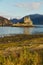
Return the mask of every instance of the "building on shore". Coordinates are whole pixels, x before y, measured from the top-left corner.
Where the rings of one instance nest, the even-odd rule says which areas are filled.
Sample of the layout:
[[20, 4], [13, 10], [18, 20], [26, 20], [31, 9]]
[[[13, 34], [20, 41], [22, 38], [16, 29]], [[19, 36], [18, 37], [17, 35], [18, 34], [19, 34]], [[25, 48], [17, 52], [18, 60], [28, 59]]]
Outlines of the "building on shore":
[[24, 18], [24, 23], [26, 24], [33, 25], [32, 21], [31, 21], [30, 17], [26, 16]]

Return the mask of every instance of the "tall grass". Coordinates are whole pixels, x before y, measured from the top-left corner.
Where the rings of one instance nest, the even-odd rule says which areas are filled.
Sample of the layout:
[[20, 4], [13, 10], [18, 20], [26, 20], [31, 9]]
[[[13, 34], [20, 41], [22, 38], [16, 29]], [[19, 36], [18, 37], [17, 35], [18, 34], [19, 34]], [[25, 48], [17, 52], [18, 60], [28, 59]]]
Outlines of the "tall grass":
[[0, 53], [0, 65], [38, 65], [39, 59], [38, 53], [35, 51], [30, 51], [28, 48], [24, 47], [19, 51], [18, 49], [15, 53], [15, 51], [10, 52], [12, 51], [10, 51], [7, 53], [2, 52], [4, 53]]

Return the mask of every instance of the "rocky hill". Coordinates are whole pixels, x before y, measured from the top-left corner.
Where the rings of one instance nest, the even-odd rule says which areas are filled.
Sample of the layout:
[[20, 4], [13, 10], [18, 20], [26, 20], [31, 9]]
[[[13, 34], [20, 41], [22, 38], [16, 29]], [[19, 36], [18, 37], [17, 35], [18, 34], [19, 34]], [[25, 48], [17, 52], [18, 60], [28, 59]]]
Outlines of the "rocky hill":
[[0, 26], [11, 26], [12, 24], [12, 22], [6, 18], [5, 18], [1, 16], [0, 17]]

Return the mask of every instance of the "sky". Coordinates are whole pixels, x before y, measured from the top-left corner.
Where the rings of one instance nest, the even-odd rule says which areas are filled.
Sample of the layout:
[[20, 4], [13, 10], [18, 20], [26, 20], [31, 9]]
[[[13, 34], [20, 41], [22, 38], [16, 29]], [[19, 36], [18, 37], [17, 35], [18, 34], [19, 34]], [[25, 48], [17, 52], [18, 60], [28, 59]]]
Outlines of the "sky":
[[0, 0], [0, 16], [2, 16], [8, 18], [20, 18], [27, 15], [34, 14], [43, 14], [43, 0]]

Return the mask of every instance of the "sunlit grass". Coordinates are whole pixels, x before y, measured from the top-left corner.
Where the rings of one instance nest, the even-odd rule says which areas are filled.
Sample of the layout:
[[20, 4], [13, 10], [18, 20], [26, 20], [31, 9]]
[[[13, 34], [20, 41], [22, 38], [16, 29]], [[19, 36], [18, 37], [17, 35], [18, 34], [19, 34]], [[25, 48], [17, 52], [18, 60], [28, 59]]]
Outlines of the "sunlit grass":
[[[43, 45], [43, 37], [38, 36], [38, 37], [35, 38], [35, 36], [33, 36], [25, 35], [27, 36], [23, 35], [19, 35], [15, 36], [11, 36], [10, 38], [10, 36], [2, 38], [0, 38], [0, 65], [40, 65], [38, 64], [43, 65], [43, 49], [39, 49], [38, 47], [39, 45]], [[38, 49], [37, 50], [37, 48], [38, 48]]]
[[[6, 51], [6, 52], [4, 51], [2, 53], [0, 53], [0, 65], [37, 65], [39, 61], [38, 57], [39, 58], [38, 53], [35, 51], [32, 52], [32, 51], [31, 51], [27, 48], [25, 46], [24, 47], [22, 47], [22, 49], [20, 51], [19, 50], [14, 51], [13, 50], [9, 52], [9, 51]], [[13, 52], [12, 52], [13, 51]]]

